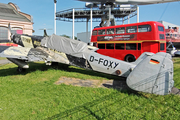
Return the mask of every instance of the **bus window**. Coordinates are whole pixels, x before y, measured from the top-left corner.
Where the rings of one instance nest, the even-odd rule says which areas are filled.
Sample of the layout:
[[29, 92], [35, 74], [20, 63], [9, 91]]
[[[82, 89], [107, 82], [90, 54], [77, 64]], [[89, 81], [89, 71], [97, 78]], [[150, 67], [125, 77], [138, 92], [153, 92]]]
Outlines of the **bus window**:
[[114, 49], [114, 44], [106, 44], [106, 49]]
[[165, 44], [164, 43], [160, 43], [160, 51], [164, 51], [165, 50], [165, 46], [164, 48]]
[[164, 31], [164, 28], [162, 26], [158, 26], [158, 30], [160, 31]]
[[151, 26], [149, 25], [141, 25], [139, 26], [138, 27], [138, 32], [150, 32], [151, 30]]
[[125, 27], [120, 27], [122, 28], [116, 28], [116, 34], [124, 34], [125, 32]]
[[105, 35], [105, 30], [98, 30], [98, 35]]
[[141, 43], [138, 43], [138, 50], [141, 50]]
[[137, 32], [137, 26], [129, 26], [131, 27], [126, 27], [126, 33], [133, 33]]
[[92, 35], [97, 35], [97, 30], [96, 30], [92, 32]]
[[170, 34], [171, 39], [172, 38], [172, 34]]
[[101, 49], [105, 49], [105, 44], [98, 44], [98, 48]]
[[126, 50], [136, 50], [136, 43], [132, 44], [134, 43], [129, 43], [127, 44], [126, 45]]
[[107, 29], [107, 34], [114, 34], [114, 29]]
[[119, 49], [124, 50], [124, 43], [121, 44], [120, 42], [119, 44], [115, 44], [115, 49]]
[[164, 34], [159, 34], [159, 38], [161, 39], [165, 39]]

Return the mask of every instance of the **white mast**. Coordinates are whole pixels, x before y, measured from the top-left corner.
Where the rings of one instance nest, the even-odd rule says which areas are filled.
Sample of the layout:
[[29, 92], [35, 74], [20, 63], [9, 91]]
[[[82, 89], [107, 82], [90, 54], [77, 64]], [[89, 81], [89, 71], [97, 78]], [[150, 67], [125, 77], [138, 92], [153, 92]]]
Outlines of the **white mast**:
[[56, 6], [57, 0], [54, 0], [54, 34], [56, 34]]

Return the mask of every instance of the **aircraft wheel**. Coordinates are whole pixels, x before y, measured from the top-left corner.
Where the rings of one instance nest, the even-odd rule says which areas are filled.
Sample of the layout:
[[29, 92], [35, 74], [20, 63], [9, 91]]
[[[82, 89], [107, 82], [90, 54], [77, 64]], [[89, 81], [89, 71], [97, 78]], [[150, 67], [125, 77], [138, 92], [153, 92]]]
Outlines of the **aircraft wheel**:
[[53, 62], [52, 61], [51, 66], [56, 67], [57, 67], [59, 63], [57, 62]]
[[126, 54], [125, 61], [128, 62], [134, 62], [136, 59], [134, 55], [130, 54], [128, 54], [127, 56]]
[[58, 64], [60, 63], [56, 62], [52, 62], [51, 64], [52, 68], [57, 69], [58, 69]]
[[25, 72], [26, 69], [19, 67], [18, 66], [17, 71], [20, 73]]

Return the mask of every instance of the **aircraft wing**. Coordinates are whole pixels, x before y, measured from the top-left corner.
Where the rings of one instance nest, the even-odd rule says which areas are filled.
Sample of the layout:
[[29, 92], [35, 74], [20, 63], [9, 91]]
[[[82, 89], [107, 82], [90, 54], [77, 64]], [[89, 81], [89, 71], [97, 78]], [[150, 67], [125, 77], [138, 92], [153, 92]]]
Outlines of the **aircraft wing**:
[[42, 61], [46, 61], [46, 62], [48, 61], [59, 62], [63, 63], [68, 64], [69, 62], [65, 56], [62, 56], [65, 54], [61, 53], [58, 53], [54, 51], [52, 51], [46, 48], [34, 48], [18, 47], [1, 46], [0, 47], [0, 57], [5, 57], [9, 59], [11, 61], [16, 64], [20, 67], [25, 68], [29, 68], [27, 67], [23, 67], [28, 64], [27, 63], [27, 62]]
[[11, 47], [5, 46], [1, 46], [0, 49], [0, 57], [14, 58], [28, 61], [41, 61], [46, 59], [50, 59], [48, 57], [48, 54], [43, 51], [39, 49], [33, 48], [17, 47]]

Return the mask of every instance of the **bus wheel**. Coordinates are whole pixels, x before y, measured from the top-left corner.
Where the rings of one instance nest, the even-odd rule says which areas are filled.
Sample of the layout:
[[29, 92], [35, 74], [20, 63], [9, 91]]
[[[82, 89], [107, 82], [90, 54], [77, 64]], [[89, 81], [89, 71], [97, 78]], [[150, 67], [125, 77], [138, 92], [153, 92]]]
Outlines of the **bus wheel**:
[[134, 62], [136, 60], [134, 56], [134, 55], [129, 54], [125, 56], [125, 61], [128, 62]]

